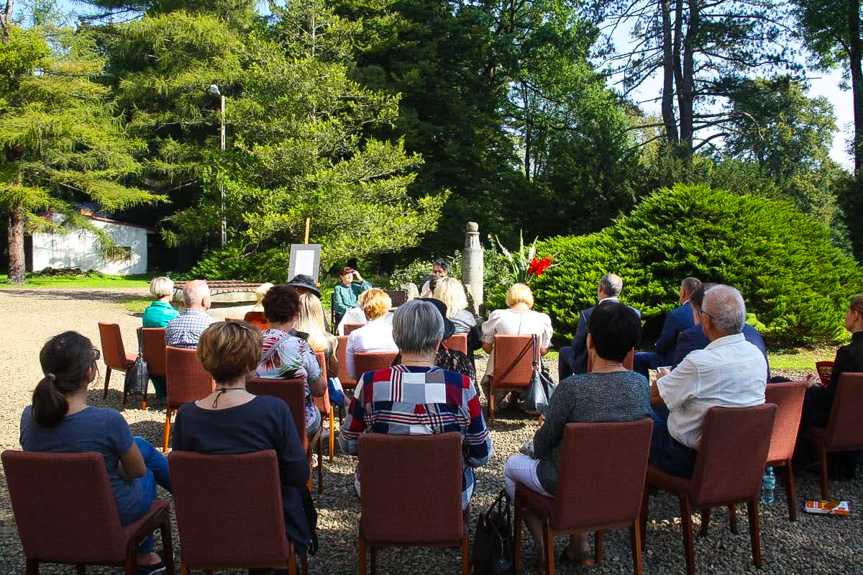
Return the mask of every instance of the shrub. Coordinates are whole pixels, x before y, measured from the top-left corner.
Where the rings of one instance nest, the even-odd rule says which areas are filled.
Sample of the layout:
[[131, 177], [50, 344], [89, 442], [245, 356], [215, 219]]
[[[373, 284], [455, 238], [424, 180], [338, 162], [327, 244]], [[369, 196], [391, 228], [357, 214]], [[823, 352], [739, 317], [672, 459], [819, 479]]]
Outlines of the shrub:
[[257, 252], [249, 252], [237, 245], [228, 245], [223, 248], [209, 251], [186, 275], [190, 278], [200, 278], [214, 280], [236, 279], [251, 282], [259, 282], [284, 283], [288, 281], [290, 252], [280, 248], [276, 248]]
[[644, 319], [655, 327], [675, 305], [681, 279], [691, 275], [706, 281], [730, 284], [741, 290], [749, 309], [765, 327], [762, 334], [771, 346], [834, 343], [842, 336], [841, 318], [847, 308], [849, 297], [861, 291], [863, 275], [854, 260], [832, 245], [830, 230], [799, 212], [789, 203], [719, 191], [700, 186], [677, 186], [652, 193], [630, 214], [599, 233], [584, 236], [551, 238], [537, 246], [543, 256], [555, 254], [558, 265], [533, 282], [537, 310], [549, 313], [556, 328], [556, 342], [568, 341], [576, 329], [579, 311], [595, 304], [598, 279], [606, 272], [616, 272], [624, 279], [623, 301], [640, 309]]

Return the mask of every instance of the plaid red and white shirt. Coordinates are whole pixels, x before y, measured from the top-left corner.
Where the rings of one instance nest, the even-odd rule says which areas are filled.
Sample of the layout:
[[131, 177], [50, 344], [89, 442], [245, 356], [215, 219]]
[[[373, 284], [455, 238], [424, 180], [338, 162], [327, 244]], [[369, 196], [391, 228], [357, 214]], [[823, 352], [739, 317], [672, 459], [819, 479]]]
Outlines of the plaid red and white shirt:
[[467, 506], [475, 487], [474, 468], [484, 465], [493, 455], [493, 446], [473, 383], [469, 377], [436, 367], [398, 366], [365, 373], [359, 382], [348, 409], [346, 419], [339, 436], [340, 449], [351, 455], [358, 454], [358, 437], [363, 432], [403, 435], [425, 435], [452, 432], [461, 433], [465, 447], [463, 482], [463, 508]]

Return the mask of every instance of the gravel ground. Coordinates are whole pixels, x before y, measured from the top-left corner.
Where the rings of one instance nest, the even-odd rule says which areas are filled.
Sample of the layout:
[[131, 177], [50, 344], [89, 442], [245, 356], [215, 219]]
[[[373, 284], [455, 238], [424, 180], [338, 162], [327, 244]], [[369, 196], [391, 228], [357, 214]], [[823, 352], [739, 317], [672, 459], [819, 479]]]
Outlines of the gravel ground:
[[[97, 321], [119, 322], [127, 349], [133, 349], [139, 319], [115, 304], [126, 297], [145, 295], [145, 290], [39, 290], [0, 290], [0, 325], [8, 326], [0, 334], [0, 427], [0, 449], [18, 449], [19, 417], [41, 375], [37, 353], [46, 339], [59, 332], [70, 329], [80, 331], [99, 345]], [[856, 506], [863, 498], [862, 480], [831, 482], [833, 496], [851, 501], [853, 517], [847, 518], [808, 516], [801, 512], [798, 524], [789, 523], [784, 502], [762, 509], [760, 517], [764, 571], [772, 574], [809, 573], [863, 573], [863, 514]], [[353, 460], [337, 452], [333, 464], [325, 457], [324, 494], [314, 494], [319, 512], [320, 553], [309, 561], [311, 574], [356, 573], [356, 535], [360, 504], [352, 489]], [[757, 571], [750, 564], [748, 528], [745, 512], [740, 512], [738, 536], [729, 533], [727, 513], [720, 509], [714, 511], [709, 538], [695, 540], [696, 565], [700, 573], [732, 574]], [[652, 497], [644, 561], [646, 573], [683, 573], [684, 563], [677, 500], [664, 494]], [[478, 471], [478, 489], [471, 506], [471, 528], [473, 532], [478, 512], [488, 506], [502, 487], [501, 473], [504, 462], [536, 429], [535, 419], [512, 412], [504, 412], [492, 432], [495, 448], [494, 460]], [[458, 550], [407, 548], [380, 551], [378, 559], [379, 572], [387, 574], [432, 574], [460, 572]], [[0, 573], [24, 573], [24, 563], [3, 476], [0, 487]], [[558, 573], [631, 573], [629, 538], [626, 529], [606, 533], [604, 559], [602, 566], [558, 569]], [[147, 411], [130, 406], [123, 412], [135, 433], [160, 446], [165, 404], [151, 400]], [[122, 376], [113, 375], [108, 399], [104, 401], [96, 383], [90, 395], [91, 404], [120, 408]], [[797, 505], [802, 508], [804, 500], [818, 496], [817, 477], [813, 472], [797, 474]], [[524, 573], [537, 573], [538, 555], [527, 534], [524, 552]], [[41, 573], [72, 573], [72, 567], [43, 565]], [[567, 538], [559, 537], [555, 551], [560, 554]], [[91, 573], [114, 573], [118, 570], [90, 568]], [[777, 487], [777, 500], [784, 501], [784, 493]], [[701, 521], [698, 514], [694, 518], [696, 533]]]

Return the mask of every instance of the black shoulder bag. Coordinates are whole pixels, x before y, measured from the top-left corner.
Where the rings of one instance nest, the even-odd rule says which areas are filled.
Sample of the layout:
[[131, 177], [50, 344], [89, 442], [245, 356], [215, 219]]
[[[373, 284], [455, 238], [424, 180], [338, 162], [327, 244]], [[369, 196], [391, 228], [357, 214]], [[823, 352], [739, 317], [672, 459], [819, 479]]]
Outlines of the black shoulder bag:
[[472, 551], [472, 575], [514, 575], [513, 553], [514, 549], [511, 513], [511, 502], [506, 490], [502, 490], [500, 494], [486, 511], [481, 513], [477, 521]]

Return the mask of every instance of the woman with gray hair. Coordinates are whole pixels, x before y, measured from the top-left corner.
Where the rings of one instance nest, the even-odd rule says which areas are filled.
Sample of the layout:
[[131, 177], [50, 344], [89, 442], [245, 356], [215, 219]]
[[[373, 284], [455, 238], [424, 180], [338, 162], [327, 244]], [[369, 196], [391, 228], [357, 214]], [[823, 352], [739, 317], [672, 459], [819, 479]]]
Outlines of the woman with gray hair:
[[[146, 308], [143, 314], [142, 322], [144, 328], [163, 328], [180, 313], [171, 305], [174, 291], [174, 283], [169, 277], [161, 276], [153, 279], [150, 284], [150, 291], [157, 299]], [[166, 397], [166, 382], [164, 378], [158, 377], [151, 377], [156, 396], [160, 399]]]
[[[402, 360], [400, 365], [363, 374], [359, 379], [339, 437], [339, 443], [343, 452], [353, 455], [358, 455], [358, 440], [361, 433], [385, 433], [399, 435], [425, 435], [459, 431], [465, 440], [462, 508], [467, 507], [475, 487], [474, 468], [484, 465], [492, 456], [493, 446], [471, 378], [456, 372], [442, 369], [433, 365], [444, 333], [444, 318], [435, 306], [422, 300], [412, 300], [398, 308], [393, 318], [392, 331], [394, 340], [401, 352]], [[360, 495], [359, 477], [354, 480], [356, 489]]]

